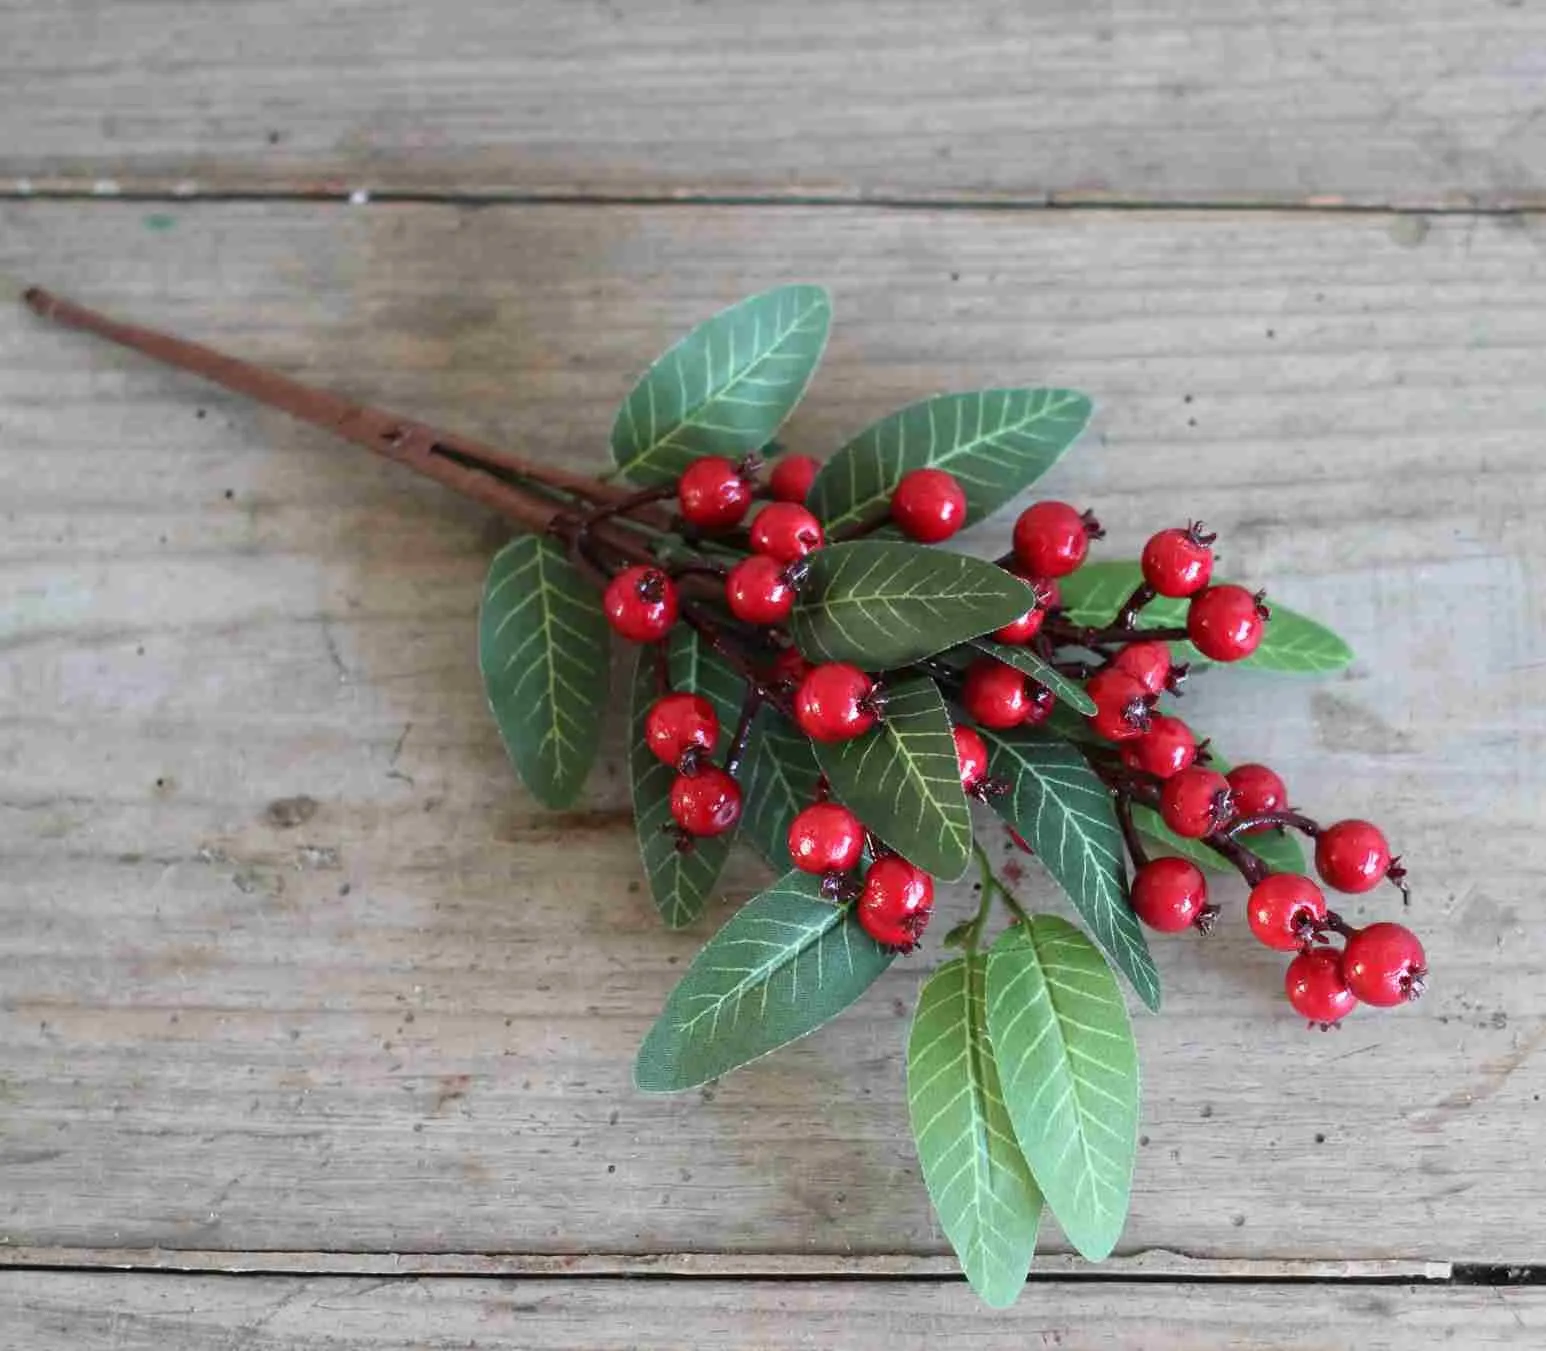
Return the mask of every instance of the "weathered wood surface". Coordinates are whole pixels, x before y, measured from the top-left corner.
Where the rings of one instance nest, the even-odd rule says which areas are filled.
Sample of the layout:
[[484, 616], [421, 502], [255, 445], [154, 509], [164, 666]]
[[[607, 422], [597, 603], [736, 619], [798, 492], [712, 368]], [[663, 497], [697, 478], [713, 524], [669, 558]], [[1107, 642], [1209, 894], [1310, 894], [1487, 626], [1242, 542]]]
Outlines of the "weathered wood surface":
[[[899, 1056], [906, 1017], [932, 956], [900, 964], [836, 1026], [697, 1095], [645, 1099], [628, 1083], [632, 1048], [703, 934], [664, 934], [639, 888], [620, 758], [614, 752], [576, 813], [542, 814], [513, 782], [484, 709], [472, 654], [477, 582], [499, 531], [478, 511], [288, 422], [8, 307], [0, 308], [0, 1129], [0, 1236], [8, 1245], [429, 1252], [939, 1254], [907, 1132]], [[1200, 515], [1224, 532], [1230, 569], [1331, 620], [1362, 654], [1350, 676], [1326, 686], [1238, 677], [1200, 682], [1192, 714], [1231, 754], [1271, 757], [1316, 812], [1377, 812], [1410, 860], [1435, 981], [1422, 1005], [1311, 1036], [1282, 1007], [1280, 959], [1252, 945], [1235, 916], [1212, 941], [1158, 943], [1168, 1007], [1138, 1022], [1145, 1070], [1144, 1139], [1124, 1252], [1535, 1262], [1546, 1244], [1546, 1172], [1531, 1165], [1542, 1126], [1546, 938], [1533, 918], [1543, 864], [1542, 401], [1546, 275], [1536, 219], [777, 210], [103, 205], [0, 208], [0, 270], [531, 452], [596, 464], [614, 403], [638, 368], [684, 326], [735, 295], [794, 276], [831, 284], [839, 318], [827, 366], [790, 429], [795, 444], [821, 452], [888, 407], [941, 388], [1044, 379], [1088, 388], [1101, 404], [1096, 431], [1045, 486], [1100, 507], [1120, 556], [1155, 523]], [[1358, 917], [1392, 908], [1394, 893], [1351, 905]]]
[[422, 5], [410, 0], [365, 0], [345, 5], [279, 0], [192, 6], [172, 0], [59, 4], [0, 0], [0, 187], [347, 194], [350, 190], [525, 195], [765, 194], [1005, 200], [1540, 205], [1546, 198], [1546, 10], [1532, 0], [1177, 0], [1169, 4], [991, 1], [941, 9], [929, 0], [734, 2], [559, 0]]
[[676, 1351], [684, 1346], [709, 1351], [818, 1346], [975, 1351], [1048, 1346], [1070, 1351], [1399, 1351], [1448, 1345], [1472, 1348], [1538, 1348], [1546, 1337], [1546, 1291], [1536, 1288], [1348, 1286], [1318, 1288], [1310, 1298], [1302, 1288], [1047, 1282], [1031, 1285], [1015, 1308], [1001, 1313], [983, 1308], [962, 1282], [797, 1284], [784, 1283], [405, 1280], [318, 1278], [241, 1278], [0, 1272], [0, 1323], [15, 1345], [33, 1351], [203, 1351], [212, 1347], [394, 1351], [398, 1348], [520, 1348], [524, 1351]]

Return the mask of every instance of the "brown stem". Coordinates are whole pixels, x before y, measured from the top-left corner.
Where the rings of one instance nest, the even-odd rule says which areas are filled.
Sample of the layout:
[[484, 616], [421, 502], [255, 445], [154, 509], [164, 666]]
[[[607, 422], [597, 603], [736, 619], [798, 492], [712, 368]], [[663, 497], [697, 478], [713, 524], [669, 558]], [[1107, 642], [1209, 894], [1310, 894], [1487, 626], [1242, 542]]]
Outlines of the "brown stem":
[[748, 746], [753, 723], [764, 699], [764, 692], [760, 685], [748, 683], [736, 730], [726, 756], [724, 768], [732, 777], [737, 777]]
[[1189, 638], [1186, 626], [1146, 628], [1127, 628], [1116, 625], [1104, 627], [1074, 625], [1063, 619], [1048, 618], [1043, 625], [1043, 630], [1055, 643], [1089, 647], [1107, 644], [1124, 645], [1140, 641], [1179, 641]]
[[1114, 793], [1116, 813], [1126, 847], [1135, 867], [1142, 868], [1149, 862], [1149, 857], [1136, 829], [1132, 814], [1130, 797], [1117, 789]]
[[1136, 626], [1139, 615], [1143, 608], [1155, 599], [1157, 593], [1146, 583], [1140, 583], [1123, 605], [1115, 620], [1115, 627], [1130, 631]]
[[1286, 810], [1277, 812], [1267, 812], [1237, 819], [1229, 825], [1223, 833], [1228, 838], [1235, 838], [1258, 829], [1270, 827], [1290, 827], [1313, 839], [1319, 836], [1321, 829], [1316, 821], [1295, 811]]

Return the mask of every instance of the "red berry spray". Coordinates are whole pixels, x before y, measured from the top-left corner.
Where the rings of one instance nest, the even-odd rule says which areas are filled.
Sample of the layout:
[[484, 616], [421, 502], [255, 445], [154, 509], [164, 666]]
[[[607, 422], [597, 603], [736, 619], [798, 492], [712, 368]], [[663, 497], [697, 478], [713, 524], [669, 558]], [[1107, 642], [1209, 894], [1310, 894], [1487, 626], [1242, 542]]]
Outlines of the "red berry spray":
[[860, 924], [875, 941], [884, 947], [905, 953], [915, 947], [931, 915], [933, 896], [933, 882], [930, 876], [902, 858], [892, 855], [877, 859], [867, 871], [857, 909]]
[[676, 584], [659, 568], [639, 565], [622, 570], [608, 585], [603, 596], [603, 608], [610, 626], [622, 637], [640, 643], [656, 641], [665, 636], [677, 619], [679, 602]]
[[715, 836], [730, 830], [740, 818], [742, 803], [741, 790], [736, 780], [724, 770], [715, 766], [705, 766], [696, 773], [679, 775], [671, 788], [670, 810], [677, 824], [690, 835], [701, 837]]
[[774, 499], [804, 505], [820, 468], [820, 463], [810, 456], [789, 454], [778, 459], [773, 466], [769, 478], [769, 488]]
[[1207, 585], [1211, 575], [1213, 558], [1211, 546], [1217, 536], [1203, 532], [1201, 523], [1194, 523], [1184, 530], [1175, 528], [1159, 531], [1148, 540], [1142, 553], [1141, 566], [1146, 584], [1160, 595], [1173, 598], [1190, 597]]
[[1188, 608], [1187, 629], [1190, 640], [1205, 656], [1220, 662], [1238, 661], [1250, 655], [1260, 644], [1270, 613], [1260, 593], [1254, 594], [1236, 585], [1222, 585], [1204, 590], [1193, 598]]
[[890, 504], [891, 516], [901, 530], [911, 538], [924, 543], [938, 543], [953, 536], [966, 523], [967, 499], [964, 491], [954, 476], [939, 469], [921, 467], [904, 475], [893, 492]]
[[1315, 859], [1317, 872], [1328, 885], [1342, 892], [1358, 894], [1370, 891], [1390, 873], [1392, 858], [1388, 844], [1382, 832], [1369, 821], [1350, 819], [1333, 824], [1322, 831], [1316, 841]]
[[1163, 821], [1175, 833], [1187, 838], [1200, 838], [1222, 828], [1233, 816], [1232, 799], [1224, 776], [1211, 769], [1194, 764], [1182, 770], [1165, 782], [1162, 790], [1160, 808]]
[[1424, 951], [1418, 938], [1401, 924], [1381, 921], [1359, 930], [1349, 937], [1342, 955], [1342, 972], [1352, 993], [1363, 1003], [1381, 1007], [1390, 1007], [1419, 998], [1425, 989], [1427, 969]]
[[796, 719], [802, 731], [815, 741], [834, 742], [850, 739], [869, 731], [876, 724], [875, 686], [870, 677], [856, 667], [845, 663], [829, 663], [812, 667], [802, 680], [796, 692], [794, 706]]
[[648, 710], [645, 722], [645, 740], [651, 752], [666, 764], [678, 766], [689, 749], [705, 754], [713, 751], [720, 731], [718, 718], [711, 703], [700, 695], [684, 692], [675, 692], [662, 697]]
[[1013, 551], [1022, 569], [1031, 576], [1058, 578], [1073, 572], [1084, 562], [1091, 537], [1099, 538], [1102, 533], [1098, 524], [1087, 514], [1082, 514], [1065, 502], [1047, 501], [1037, 503], [1026, 509], [1016, 521], [1013, 534]]
[[726, 602], [732, 614], [745, 622], [761, 626], [780, 624], [789, 617], [797, 595], [786, 574], [786, 565], [776, 559], [763, 554], [753, 554], [734, 565], [726, 579]]
[[1358, 1001], [1344, 980], [1339, 953], [1327, 948], [1312, 948], [1299, 953], [1289, 964], [1285, 978], [1285, 992], [1292, 1007], [1310, 1022], [1328, 1026], [1338, 1021], [1352, 1011]]
[[678, 482], [678, 505], [681, 516], [689, 524], [706, 531], [727, 530], [740, 522], [752, 500], [752, 488], [742, 477], [736, 465], [726, 458], [716, 456], [697, 459], [686, 468]]
[[857, 816], [847, 808], [836, 803], [824, 802], [808, 806], [795, 816], [787, 833], [787, 845], [795, 867], [808, 873], [819, 874], [848, 872], [859, 862], [864, 847], [864, 830]]
[[780, 501], [771, 503], [762, 509], [753, 521], [750, 530], [750, 544], [753, 551], [775, 559], [785, 564], [793, 563], [825, 545], [824, 531], [814, 515], [802, 505]]
[[1132, 908], [1143, 923], [1161, 932], [1176, 932], [1195, 926], [1205, 929], [1211, 925], [1212, 908], [1208, 906], [1206, 881], [1201, 870], [1188, 860], [1167, 856], [1153, 859], [1138, 869], [1134, 876], [1131, 891]]

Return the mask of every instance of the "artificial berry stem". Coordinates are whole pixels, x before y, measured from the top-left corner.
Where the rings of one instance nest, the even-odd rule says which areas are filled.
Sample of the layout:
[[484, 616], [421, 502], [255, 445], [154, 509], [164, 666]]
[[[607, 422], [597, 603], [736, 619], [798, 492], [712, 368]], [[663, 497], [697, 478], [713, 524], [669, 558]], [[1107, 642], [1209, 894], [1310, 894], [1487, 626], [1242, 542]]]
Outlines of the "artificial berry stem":
[[1317, 822], [1310, 818], [1292, 810], [1261, 812], [1255, 815], [1239, 818], [1231, 823], [1222, 834], [1231, 839], [1255, 830], [1270, 827], [1290, 827], [1313, 839], [1321, 835], [1321, 828]]
[[737, 777], [749, 743], [754, 720], [766, 697], [764, 689], [759, 684], [748, 681], [737, 726], [730, 746], [726, 754], [724, 768], [733, 777]]
[[1181, 641], [1188, 639], [1188, 629], [1184, 626], [1149, 628], [1129, 628], [1118, 625], [1103, 627], [1074, 625], [1063, 619], [1052, 617], [1045, 622], [1043, 631], [1057, 644], [1090, 648], [1111, 645], [1122, 645], [1139, 641]]
[[1157, 593], [1148, 583], [1140, 583], [1122, 606], [1114, 622], [1117, 629], [1130, 630], [1135, 629], [1140, 612], [1156, 597]]
[[1115, 809], [1126, 847], [1135, 867], [1141, 868], [1149, 862], [1149, 856], [1136, 828], [1132, 815], [1131, 799], [1119, 790], [1114, 793]]

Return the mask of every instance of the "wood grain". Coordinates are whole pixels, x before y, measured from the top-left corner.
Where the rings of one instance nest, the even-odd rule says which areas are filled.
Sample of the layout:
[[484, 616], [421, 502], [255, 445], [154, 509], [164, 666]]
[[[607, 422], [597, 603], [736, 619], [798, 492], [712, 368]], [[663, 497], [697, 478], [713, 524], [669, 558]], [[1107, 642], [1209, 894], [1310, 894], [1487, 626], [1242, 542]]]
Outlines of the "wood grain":
[[[801, 1045], [685, 1099], [640, 1097], [629, 1086], [632, 1049], [703, 935], [661, 933], [639, 881], [619, 755], [611, 754], [578, 812], [542, 814], [509, 774], [478, 688], [472, 642], [478, 579], [501, 532], [480, 512], [311, 432], [15, 309], [0, 311], [0, 1077], [0, 1238], [12, 1246], [483, 1253], [941, 1253], [907, 1135], [899, 1056], [907, 1015], [934, 953], [895, 967], [849, 1016]], [[735, 296], [790, 277], [828, 281], [838, 306], [832, 350], [790, 438], [822, 453], [883, 410], [937, 389], [1040, 380], [1088, 389], [1100, 403], [1096, 429], [1045, 489], [1101, 508], [1113, 557], [1133, 552], [1150, 526], [1199, 515], [1224, 532], [1228, 569], [1333, 622], [1362, 654], [1352, 673], [1326, 686], [1236, 676], [1202, 681], [1187, 711], [1233, 758], [1269, 757], [1313, 812], [1377, 815], [1409, 860], [1435, 980], [1422, 1005], [1311, 1036], [1284, 1009], [1280, 960], [1248, 941], [1234, 893], [1214, 939], [1158, 943], [1167, 1009], [1142, 1020], [1144, 1140], [1124, 1248], [1232, 1258], [1536, 1261], [1546, 1239], [1546, 1173], [1527, 1165], [1542, 1122], [1546, 939], [1532, 917], [1544, 864], [1541, 398], [1546, 283], [1539, 223], [1529, 219], [780, 209], [338, 207], [215, 203], [178, 209], [37, 204], [0, 207], [0, 270], [571, 467], [599, 463], [612, 409], [636, 371], [686, 325]], [[1394, 910], [1394, 892], [1350, 904], [1357, 918]], [[745, 862], [728, 883], [741, 896], [762, 874]], [[1001, 520], [980, 532], [984, 552], [1003, 545]], [[1058, 904], [1034, 876], [1026, 899]]]
[[0, 0], [0, 184], [13, 191], [321, 194], [357, 191], [504, 196], [802, 196], [1000, 201], [1259, 202], [1517, 206], [1546, 204], [1546, 11], [1520, 0], [1183, 0], [1174, 4], [989, 1], [942, 12], [927, 0], [823, 0], [617, 3], [613, 0], [463, 0], [426, 7], [411, 0], [254, 0], [194, 7], [174, 0], [89, 0], [64, 6]]

